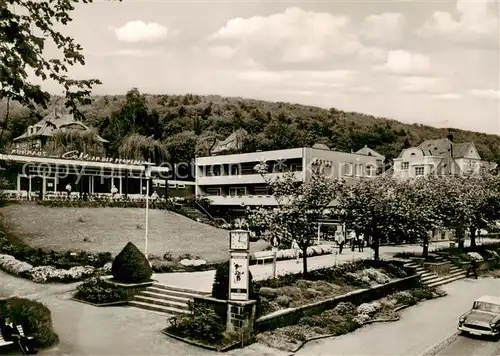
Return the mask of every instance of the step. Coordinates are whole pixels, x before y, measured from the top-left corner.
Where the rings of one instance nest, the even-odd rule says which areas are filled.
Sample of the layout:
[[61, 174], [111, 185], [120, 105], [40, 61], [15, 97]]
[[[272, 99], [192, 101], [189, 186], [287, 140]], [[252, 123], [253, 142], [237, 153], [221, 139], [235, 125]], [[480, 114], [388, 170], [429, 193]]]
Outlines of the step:
[[159, 289], [170, 291], [181, 292], [186, 294], [195, 295], [210, 295], [211, 293], [206, 291], [191, 289], [178, 286], [167, 285], [154, 282], [151, 287], [153, 287]]
[[189, 311], [165, 306], [156, 305], [133, 300], [128, 303], [128, 305], [139, 308], [154, 311], [160, 312], [171, 315], [189, 314], [190, 312]]
[[189, 305], [186, 303], [168, 300], [161, 298], [153, 298], [151, 297], [138, 294], [139, 295], [135, 295], [133, 300], [145, 303], [157, 305], [174, 308], [176, 309], [189, 310]]
[[190, 299], [192, 300], [201, 296], [205, 296], [198, 293], [194, 294], [192, 293], [188, 293], [180, 291], [171, 290], [153, 287], [147, 287], [146, 291], [154, 293], [161, 294], [165, 296], [172, 296]]
[[188, 304], [193, 299], [189, 298], [181, 297], [163, 293], [160, 293], [152, 292], [148, 290], [145, 290], [141, 292], [137, 295], [140, 295], [152, 298], [160, 299], [165, 298], [172, 301], [176, 301], [176, 302]]
[[428, 282], [429, 281], [437, 278], [441, 278], [443, 276], [439, 276], [435, 274], [430, 274], [432, 275], [429, 275], [425, 277], [421, 277], [421, 282], [424, 283]]
[[463, 279], [465, 278], [465, 274], [461, 274], [450, 278], [443, 279], [438, 282], [434, 282], [430, 284], [426, 285], [429, 287], [435, 287], [439, 286], [453, 282], [457, 280]]

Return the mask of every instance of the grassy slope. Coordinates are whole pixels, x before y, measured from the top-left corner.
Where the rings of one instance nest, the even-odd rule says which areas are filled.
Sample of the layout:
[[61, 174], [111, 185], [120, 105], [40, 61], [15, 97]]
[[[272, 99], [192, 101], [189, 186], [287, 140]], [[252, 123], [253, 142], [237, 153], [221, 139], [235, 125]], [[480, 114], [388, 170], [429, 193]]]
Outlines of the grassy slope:
[[[0, 209], [9, 228], [20, 235], [32, 246], [61, 251], [82, 249], [88, 251], [118, 253], [130, 240], [142, 250], [144, 247], [145, 225], [145, 214], [143, 209], [125, 208], [52, 208], [28, 204], [15, 204]], [[175, 256], [186, 253], [199, 256], [209, 261], [222, 260], [228, 258], [228, 232], [223, 230], [199, 223], [172, 212], [156, 210], [150, 210], [149, 218], [148, 247], [148, 253], [162, 256], [167, 250]], [[85, 237], [90, 238], [90, 242], [84, 242]]]

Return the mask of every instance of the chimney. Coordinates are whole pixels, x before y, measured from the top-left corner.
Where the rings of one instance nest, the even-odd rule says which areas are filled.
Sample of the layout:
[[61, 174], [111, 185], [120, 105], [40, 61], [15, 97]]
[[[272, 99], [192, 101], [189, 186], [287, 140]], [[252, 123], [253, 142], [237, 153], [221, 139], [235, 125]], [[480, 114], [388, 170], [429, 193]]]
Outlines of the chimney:
[[450, 142], [449, 143], [449, 150], [451, 158], [453, 158], [453, 134], [449, 134], [447, 137]]

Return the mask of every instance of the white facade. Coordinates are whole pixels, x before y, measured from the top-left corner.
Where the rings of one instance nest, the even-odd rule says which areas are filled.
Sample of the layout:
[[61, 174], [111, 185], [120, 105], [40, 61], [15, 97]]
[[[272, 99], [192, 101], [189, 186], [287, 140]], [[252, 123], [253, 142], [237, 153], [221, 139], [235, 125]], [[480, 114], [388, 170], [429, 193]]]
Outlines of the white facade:
[[440, 175], [472, 175], [487, 171], [496, 167], [495, 163], [489, 162], [482, 160], [475, 147], [472, 142], [464, 143], [454, 143], [448, 139], [438, 139], [436, 140], [427, 140], [417, 147], [411, 147], [403, 150], [398, 157], [393, 160], [393, 168], [392, 175], [397, 178], [404, 179], [426, 176], [431, 174]]
[[369, 178], [376, 175], [377, 166], [376, 157], [361, 154], [332, 151], [327, 149], [309, 148], [296, 148], [292, 149], [202, 157], [198, 157], [195, 162], [196, 172], [196, 195], [210, 200], [212, 205], [225, 206], [271, 206], [277, 204], [263, 178], [254, 168], [258, 164], [264, 162], [268, 165], [270, 178], [275, 178], [285, 173], [292, 172], [298, 181], [309, 181], [313, 174], [322, 174], [333, 178], [342, 177], [350, 184], [358, 179]]

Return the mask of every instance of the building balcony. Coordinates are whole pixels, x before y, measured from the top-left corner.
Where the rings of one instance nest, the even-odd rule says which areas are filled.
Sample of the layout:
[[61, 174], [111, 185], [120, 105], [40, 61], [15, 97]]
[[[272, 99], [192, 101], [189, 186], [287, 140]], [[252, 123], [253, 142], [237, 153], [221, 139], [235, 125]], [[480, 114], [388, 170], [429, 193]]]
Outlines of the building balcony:
[[278, 204], [274, 196], [270, 195], [254, 195], [232, 196], [208, 195], [204, 195], [201, 197], [208, 199], [212, 205], [238, 206], [277, 206]]
[[[219, 186], [228, 185], [235, 184], [233, 185], [250, 184], [264, 184], [266, 183], [263, 178], [260, 174], [251, 174], [247, 175], [232, 175], [210, 176], [197, 176], [197, 185], [202, 186], [212, 185]], [[285, 173], [271, 173], [266, 176], [273, 180]], [[294, 173], [296, 180], [301, 181], [303, 180], [303, 173], [300, 171]]]

